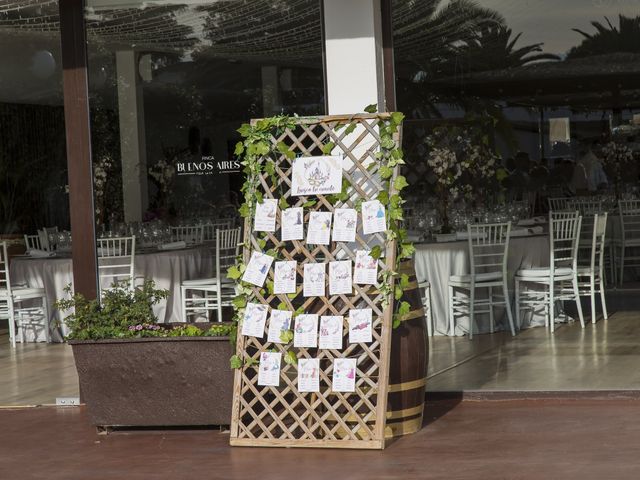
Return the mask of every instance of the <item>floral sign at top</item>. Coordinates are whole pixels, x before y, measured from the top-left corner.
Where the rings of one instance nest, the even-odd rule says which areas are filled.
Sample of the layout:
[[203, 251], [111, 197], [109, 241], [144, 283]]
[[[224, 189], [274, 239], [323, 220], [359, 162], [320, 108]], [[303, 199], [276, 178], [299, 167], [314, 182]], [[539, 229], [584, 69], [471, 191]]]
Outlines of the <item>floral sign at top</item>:
[[292, 184], [291, 195], [296, 196], [320, 195], [340, 193], [342, 188], [342, 156], [315, 156], [313, 157], [301, 157], [294, 160], [292, 171]]

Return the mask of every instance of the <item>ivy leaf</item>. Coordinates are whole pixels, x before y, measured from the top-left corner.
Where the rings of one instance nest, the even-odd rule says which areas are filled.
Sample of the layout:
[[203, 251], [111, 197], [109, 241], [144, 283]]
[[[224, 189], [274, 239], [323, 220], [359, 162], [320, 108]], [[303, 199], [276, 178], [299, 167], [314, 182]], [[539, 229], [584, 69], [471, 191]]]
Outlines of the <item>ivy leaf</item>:
[[239, 214], [243, 217], [248, 217], [250, 214], [250, 209], [248, 204], [246, 203], [244, 203], [239, 209]]
[[409, 275], [407, 274], [401, 274], [400, 277], [400, 286], [401, 286], [403, 290], [407, 288], [409, 284]]
[[238, 268], [237, 266], [233, 265], [227, 271], [227, 276], [229, 279], [236, 280], [240, 278], [241, 277], [241, 273]]
[[400, 258], [411, 258], [412, 256], [415, 252], [415, 248], [413, 244], [409, 243], [405, 243], [401, 245], [400, 255], [399, 253]]
[[272, 280], [268, 280], [266, 283], [267, 291], [269, 294], [269, 295], [273, 295], [274, 291], [274, 283]]
[[254, 193], [255, 197], [257, 201], [257, 203], [262, 204], [263, 202], [263, 197], [264, 199], [262, 192], [256, 190]]
[[408, 182], [404, 176], [401, 175], [397, 177], [396, 178], [394, 182], [394, 186], [399, 192], [403, 189], [408, 186]]
[[314, 206], [317, 202], [317, 201], [312, 199], [307, 201], [302, 205], [304, 209], [305, 208], [308, 208]]
[[394, 329], [398, 328], [401, 324], [401, 321], [398, 315], [394, 315], [393, 317], [393, 321], [392, 328]]
[[242, 142], [238, 142], [235, 147], [234, 154], [236, 156], [237, 156], [241, 155], [244, 151], [244, 145]]
[[395, 208], [399, 207], [403, 202], [402, 199], [398, 194], [395, 194], [391, 196], [390, 201], [391, 206]]
[[269, 145], [265, 142], [257, 142], [255, 146], [257, 155], [264, 156], [268, 154], [270, 149], [269, 150]]
[[282, 142], [278, 142], [277, 147], [278, 151], [283, 154], [287, 159], [291, 160], [295, 158], [295, 153], [289, 149], [289, 146], [285, 144], [285, 143], [281, 141]]
[[246, 124], [241, 125], [241, 127], [237, 129], [237, 132], [243, 137], [248, 137], [251, 133], [252, 128], [250, 124]]
[[288, 298], [293, 300], [294, 299], [297, 297], [297, 293], [291, 293], [287, 294], [287, 296]]
[[284, 197], [280, 197], [278, 204], [280, 209], [284, 210], [285, 209], [289, 207], [289, 205], [287, 199]]
[[281, 310], [285, 311], [289, 309], [285, 303], [286, 302], [280, 302], [277, 307], [277, 310]]
[[295, 315], [299, 315], [304, 314], [305, 308], [304, 310], [304, 306], [299, 307], [295, 312]]
[[264, 169], [267, 174], [271, 176], [275, 174], [275, 163], [272, 161], [270, 160], [265, 163], [265, 169]]
[[233, 369], [238, 369], [242, 367], [242, 361], [238, 355], [233, 355], [230, 359], [230, 368]]
[[242, 308], [246, 307], [247, 301], [246, 297], [242, 296], [236, 296], [232, 301], [232, 305], [234, 306], [236, 310], [242, 309]]
[[350, 123], [345, 130], [345, 134], [347, 135], [353, 132], [356, 128], [356, 123]]
[[281, 331], [280, 336], [279, 335], [280, 340], [286, 344], [290, 343], [293, 339], [294, 338], [294, 334], [293, 330], [288, 329], [290, 330], [285, 330]]
[[377, 259], [379, 259], [382, 253], [382, 250], [380, 245], [375, 245], [371, 250], [369, 254], [372, 258]]
[[377, 112], [377, 104], [370, 104], [364, 108], [364, 112], [373, 114]]
[[250, 366], [254, 365], [258, 363], [253, 357], [247, 357], [245, 361], [245, 366]]
[[335, 143], [333, 142], [329, 142], [325, 144], [324, 144], [322, 148], [323, 153], [327, 155], [331, 154], [331, 153], [335, 146]]
[[358, 212], [361, 212], [362, 210], [362, 204], [363, 200], [362, 198], [358, 198], [355, 203], [354, 205], [354, 209]]
[[396, 145], [394, 141], [391, 137], [386, 137], [382, 138], [380, 143], [381, 147], [387, 150], [389, 150], [393, 149]]
[[401, 124], [405, 117], [405, 116], [403, 113], [399, 112], [393, 112], [391, 115], [391, 121], [397, 125]]
[[379, 173], [381, 178], [384, 179], [390, 179], [393, 174], [393, 169], [385, 165], [384, 165], [379, 168]]
[[395, 285], [394, 290], [394, 296], [395, 300], [399, 300], [402, 298], [403, 294], [403, 288], [399, 285]]
[[377, 200], [384, 205], [387, 205], [389, 202], [389, 197], [388, 192], [389, 191], [384, 190], [380, 191], [377, 197]]
[[298, 361], [296, 354], [292, 351], [287, 351], [287, 352], [284, 357], [284, 360], [286, 364], [293, 365], [297, 365]]
[[257, 239], [257, 242], [261, 250], [263, 250], [265, 247], [267, 243], [265, 239], [263, 238], [259, 238], [261, 239]]
[[399, 308], [397, 313], [401, 316], [405, 315], [409, 313], [411, 308], [410, 304], [406, 301], [402, 301], [400, 304]]
[[400, 208], [395, 207], [391, 206], [389, 209], [389, 218], [392, 220], [403, 220], [403, 210]]

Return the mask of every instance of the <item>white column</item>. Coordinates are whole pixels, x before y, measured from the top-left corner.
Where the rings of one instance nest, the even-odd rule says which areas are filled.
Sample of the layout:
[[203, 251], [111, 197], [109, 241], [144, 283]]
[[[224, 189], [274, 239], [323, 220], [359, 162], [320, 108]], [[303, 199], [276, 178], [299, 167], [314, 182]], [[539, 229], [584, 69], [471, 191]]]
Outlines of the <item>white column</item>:
[[118, 100], [123, 192], [124, 214], [124, 222], [141, 221], [148, 204], [145, 127], [142, 85], [140, 81], [138, 59], [136, 52], [130, 50], [116, 51], [116, 65], [118, 81]]
[[380, 0], [324, 0], [325, 47], [326, 51], [326, 75], [328, 106], [328, 114], [348, 114], [362, 112], [367, 105], [378, 104], [378, 111], [384, 111], [384, 89], [382, 32]]

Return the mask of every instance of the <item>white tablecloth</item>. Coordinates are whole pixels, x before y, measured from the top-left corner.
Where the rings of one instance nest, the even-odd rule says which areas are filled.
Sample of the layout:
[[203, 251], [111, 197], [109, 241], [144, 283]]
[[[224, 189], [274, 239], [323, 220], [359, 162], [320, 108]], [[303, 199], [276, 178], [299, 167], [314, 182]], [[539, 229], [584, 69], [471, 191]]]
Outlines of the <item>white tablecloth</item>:
[[[414, 259], [418, 281], [428, 280], [431, 285], [431, 305], [434, 324], [434, 335], [448, 335], [448, 280], [451, 275], [469, 274], [470, 269], [468, 241], [457, 242], [416, 244], [416, 251]], [[527, 237], [513, 237], [510, 242], [508, 260], [508, 275], [513, 309], [513, 286], [515, 273], [519, 268], [540, 267], [549, 266], [549, 240], [547, 234]], [[544, 325], [544, 318], [540, 316], [523, 315], [521, 319], [523, 325], [516, 325], [516, 329]], [[508, 329], [508, 321], [504, 310], [500, 307], [495, 308], [495, 317], [496, 327], [504, 330]], [[477, 315], [475, 332], [486, 333], [490, 330], [488, 315]], [[468, 331], [468, 318], [456, 317], [456, 335], [465, 335]]]
[[[135, 254], [135, 276], [153, 279], [157, 288], [169, 290], [169, 297], [155, 306], [154, 311], [160, 322], [182, 321], [180, 298], [180, 285], [183, 280], [212, 277], [214, 269], [214, 256], [209, 246], [189, 249]], [[71, 258], [40, 258], [14, 257], [11, 263], [10, 272], [12, 284], [25, 283], [30, 287], [44, 288], [48, 299], [51, 325], [55, 325], [59, 323], [59, 327], [52, 331], [52, 341], [61, 341], [64, 335], [68, 334], [68, 330], [62, 321], [63, 315], [53, 309], [54, 301], [65, 296], [64, 287], [73, 282], [72, 263]], [[25, 332], [28, 341], [44, 341], [44, 332], [35, 335], [31, 332]]]

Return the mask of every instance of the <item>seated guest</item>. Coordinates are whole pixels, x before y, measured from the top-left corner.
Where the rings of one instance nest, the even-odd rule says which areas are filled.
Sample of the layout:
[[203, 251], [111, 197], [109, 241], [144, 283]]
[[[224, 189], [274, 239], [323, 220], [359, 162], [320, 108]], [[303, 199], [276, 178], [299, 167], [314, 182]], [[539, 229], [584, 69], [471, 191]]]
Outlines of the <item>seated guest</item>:
[[593, 193], [600, 189], [606, 188], [608, 181], [601, 162], [599, 158], [595, 155], [590, 145], [580, 150], [579, 157], [574, 170], [571, 182], [571, 190], [575, 193]]

